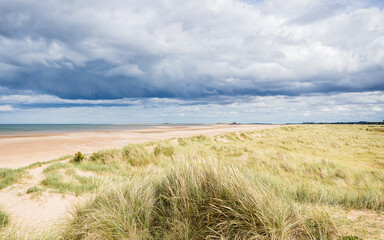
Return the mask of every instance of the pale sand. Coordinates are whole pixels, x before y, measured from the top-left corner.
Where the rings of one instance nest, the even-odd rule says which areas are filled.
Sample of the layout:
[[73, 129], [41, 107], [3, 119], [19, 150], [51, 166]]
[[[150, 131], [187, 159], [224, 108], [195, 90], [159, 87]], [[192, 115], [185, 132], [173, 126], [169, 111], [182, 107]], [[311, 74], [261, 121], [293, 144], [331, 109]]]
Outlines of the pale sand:
[[70, 210], [72, 209], [73, 205], [89, 198], [89, 195], [77, 196], [73, 194], [65, 194], [46, 191], [28, 194], [27, 191], [30, 187], [39, 186], [40, 183], [45, 177], [43, 170], [50, 165], [44, 165], [44, 166], [29, 170], [28, 171], [28, 177], [24, 178], [18, 183], [10, 186], [4, 189], [0, 190], [0, 206], [2, 210], [9, 214], [11, 223], [10, 225], [16, 230], [24, 230], [34, 232], [41, 232], [48, 229], [46, 228], [69, 216]]
[[167, 126], [141, 130], [114, 131], [98, 132], [89, 132], [25, 136], [4, 136], [0, 137], [0, 168], [15, 168], [24, 167], [36, 162], [48, 161], [65, 155], [72, 154], [78, 151], [85, 153], [91, 153], [101, 149], [120, 148], [130, 143], [136, 143], [160, 139], [184, 137], [202, 134], [211, 136], [229, 132], [242, 131], [250, 131], [280, 127], [280, 125], [208, 125], [204, 126], [193, 126], [183, 127]]

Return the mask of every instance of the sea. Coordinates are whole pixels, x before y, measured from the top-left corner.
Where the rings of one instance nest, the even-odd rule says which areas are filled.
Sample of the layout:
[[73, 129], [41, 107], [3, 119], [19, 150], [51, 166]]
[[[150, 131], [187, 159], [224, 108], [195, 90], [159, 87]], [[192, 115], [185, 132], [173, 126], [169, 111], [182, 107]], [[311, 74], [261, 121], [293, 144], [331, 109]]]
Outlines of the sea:
[[51, 134], [60, 133], [83, 132], [108, 131], [136, 130], [147, 129], [155, 127], [164, 126], [197, 126], [203, 124], [120, 124], [122, 125], [116, 124], [0, 124], [0, 135], [30, 135]]

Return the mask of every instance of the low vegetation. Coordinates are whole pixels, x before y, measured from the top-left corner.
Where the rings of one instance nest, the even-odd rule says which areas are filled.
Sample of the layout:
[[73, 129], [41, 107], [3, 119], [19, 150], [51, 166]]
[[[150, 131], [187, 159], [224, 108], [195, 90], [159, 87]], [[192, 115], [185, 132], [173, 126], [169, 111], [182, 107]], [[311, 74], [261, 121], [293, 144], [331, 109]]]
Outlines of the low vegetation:
[[72, 192], [77, 194], [81, 193], [88, 192], [95, 190], [98, 185], [98, 179], [93, 177], [79, 176], [73, 168], [69, 168], [61, 174], [54, 172], [49, 173], [45, 179], [40, 183], [45, 187], [58, 190], [58, 191], [63, 193], [68, 192]]
[[0, 189], [2, 189], [14, 183], [22, 176], [23, 172], [23, 170], [21, 169], [13, 170], [15, 169], [0, 169]]
[[41, 167], [42, 165], [49, 164], [65, 160], [70, 158], [72, 156], [64, 156], [50, 161], [42, 162], [37, 162], [30, 165], [26, 167], [17, 169], [12, 169], [0, 168], [0, 190], [7, 187], [12, 184], [16, 183], [19, 179], [23, 177], [25, 173], [25, 170], [32, 169], [37, 167]]
[[8, 225], [9, 219], [7, 214], [2, 211], [0, 211], [0, 229], [1, 229], [6, 226]]
[[[380, 223], [369, 225], [369, 220], [362, 220], [346, 217], [349, 212], [367, 213], [376, 223], [382, 220], [373, 219], [375, 212], [381, 213], [384, 209], [384, 126], [331, 125], [287, 126], [287, 127], [254, 132], [226, 134], [213, 137], [200, 136], [128, 145], [122, 149], [103, 150], [84, 157], [78, 161], [53, 163], [44, 170], [45, 178], [41, 183], [44, 188], [66, 193], [96, 193], [87, 204], [77, 206], [72, 217], [52, 239], [332, 239], [381, 239], [384, 235]], [[368, 224], [364, 228], [371, 231], [362, 230], [362, 224]]]
[[29, 194], [38, 192], [43, 191], [43, 189], [37, 186], [33, 186], [33, 187], [28, 188], [26, 193]]

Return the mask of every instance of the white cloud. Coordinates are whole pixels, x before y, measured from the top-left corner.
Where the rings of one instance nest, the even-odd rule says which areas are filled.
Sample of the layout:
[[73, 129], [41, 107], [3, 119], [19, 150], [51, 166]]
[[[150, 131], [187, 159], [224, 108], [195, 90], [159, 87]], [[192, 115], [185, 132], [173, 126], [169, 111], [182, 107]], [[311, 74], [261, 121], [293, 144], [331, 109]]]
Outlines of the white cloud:
[[0, 112], [4, 112], [13, 111], [14, 110], [12, 106], [10, 105], [0, 105]]
[[[235, 84], [224, 79], [239, 79], [242, 84], [257, 89], [259, 84], [265, 82], [287, 82], [289, 87], [295, 87], [293, 80], [300, 82], [298, 92], [303, 87], [302, 83], [310, 80], [315, 88], [322, 78], [337, 78], [341, 86], [364, 86], [364, 82], [356, 83], [357, 79], [349, 79], [349, 82], [342, 82], [342, 76], [384, 66], [384, 11], [376, 7], [364, 8], [356, 1], [302, 1], [267, 0], [255, 5], [245, 3], [237, 0], [153, 1], [93, 1], [91, 5], [86, 1], [69, 2], [65, 1], [42, 3], [25, 1], [18, 4], [5, 1], [1, 4], [3, 9], [10, 5], [16, 5], [15, 23], [11, 23], [7, 28], [15, 34], [19, 31], [26, 31], [17, 37], [0, 37], [0, 60], [21, 65], [26, 68], [38, 65], [71, 69], [75, 66], [82, 66], [87, 62], [101, 59], [116, 65], [105, 71], [106, 76], [119, 74], [139, 77], [146, 74], [146, 78], [141, 80], [151, 86], [161, 89], [168, 85], [177, 85], [181, 90], [184, 85], [207, 85], [212, 88], [225, 89], [237, 88]], [[309, 13], [316, 14], [317, 9], [322, 13], [310, 21], [304, 19]], [[201, 80], [205, 75], [213, 79], [209, 84]], [[281, 86], [272, 85], [268, 88], [282, 91]], [[379, 84], [377, 79], [371, 79], [371, 83]], [[32, 19], [35, 25], [29, 25]]]
[[[131, 119], [127, 116], [120, 117], [116, 114], [123, 110], [145, 118], [145, 114], [153, 115], [152, 121], [168, 122], [158, 116], [163, 114], [181, 121], [213, 121], [213, 117], [225, 120], [251, 122], [300, 121], [297, 116], [305, 116], [307, 120], [359, 120], [383, 119], [384, 35], [384, 10], [378, 5], [361, 0], [276, 0], [254, 1], [226, 0], [197, 0], [137, 1], [133, 0], [57, 1], [44, 2], [23, 0], [19, 1], [2, 0], [0, 7], [0, 108], [21, 119], [18, 113], [32, 114], [25, 109], [35, 109], [55, 119], [52, 108], [58, 107], [75, 106], [73, 110], [65, 109], [81, 119], [80, 109], [98, 115], [103, 122], [102, 116], [114, 116], [118, 119]], [[105, 109], [102, 105], [116, 106]], [[164, 113], [154, 109], [164, 108]]]

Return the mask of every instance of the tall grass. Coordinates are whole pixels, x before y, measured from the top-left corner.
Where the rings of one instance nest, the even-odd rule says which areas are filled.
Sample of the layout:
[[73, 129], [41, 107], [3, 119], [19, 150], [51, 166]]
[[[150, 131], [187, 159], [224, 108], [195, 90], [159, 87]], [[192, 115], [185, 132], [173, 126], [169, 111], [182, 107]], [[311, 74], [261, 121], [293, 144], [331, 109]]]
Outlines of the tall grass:
[[277, 196], [272, 190], [260, 183], [251, 182], [248, 177], [235, 168], [224, 167], [209, 163], [205, 160], [181, 165], [174, 167], [164, 174], [154, 173], [132, 178], [121, 182], [118, 187], [97, 196], [93, 201], [78, 209], [63, 235], [65, 239], [331, 239], [336, 236], [336, 229], [329, 216], [319, 211], [300, 207], [289, 199], [283, 199]]
[[104, 164], [125, 163], [129, 164], [132, 166], [140, 166], [147, 165], [151, 163], [156, 161], [154, 154], [146, 150], [143, 145], [139, 144], [130, 144], [122, 149], [118, 149], [106, 150], [95, 153], [89, 158], [90, 161]]

